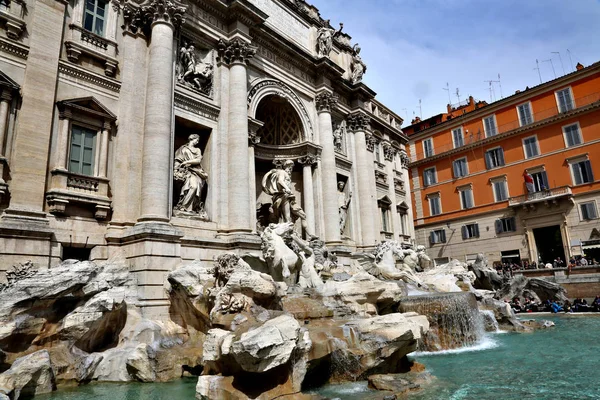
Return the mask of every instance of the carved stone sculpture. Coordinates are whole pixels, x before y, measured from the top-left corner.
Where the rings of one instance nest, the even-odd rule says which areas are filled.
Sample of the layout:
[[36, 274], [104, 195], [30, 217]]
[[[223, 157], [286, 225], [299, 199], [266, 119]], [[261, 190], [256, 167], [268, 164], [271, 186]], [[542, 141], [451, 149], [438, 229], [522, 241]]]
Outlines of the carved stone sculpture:
[[318, 29], [317, 36], [317, 52], [319, 57], [329, 57], [330, 52], [332, 51], [333, 39], [334, 35], [339, 32], [343, 29], [343, 25], [344, 24], [340, 23], [340, 28], [336, 33], [335, 29], [331, 28], [329, 22], [331, 21], [326, 20], [323, 26]]
[[353, 48], [353, 56], [351, 66], [351, 77], [352, 85], [362, 81], [363, 76], [367, 69], [366, 65], [362, 60], [359, 54], [360, 54], [361, 49], [359, 45], [355, 44]]
[[338, 199], [339, 215], [340, 233], [343, 235], [345, 229], [347, 218], [348, 213], [348, 209], [352, 196], [352, 191], [346, 194], [345, 189], [346, 184], [342, 181], [338, 181]]
[[309, 238], [313, 237], [308, 227], [305, 212], [296, 201], [295, 196], [292, 191], [292, 186], [291, 175], [294, 164], [293, 160], [287, 160], [282, 163], [277, 163], [275, 168], [268, 172], [263, 178], [262, 183], [263, 191], [272, 196], [273, 211], [279, 223], [293, 223], [299, 218], [303, 227]]
[[204, 220], [208, 219], [203, 198], [203, 190], [206, 185], [208, 176], [201, 166], [202, 158], [202, 152], [197, 146], [199, 142], [199, 135], [193, 134], [188, 137], [188, 143], [182, 146], [175, 151], [174, 172], [174, 179], [183, 183], [181, 190], [178, 203], [175, 207], [175, 214], [178, 215], [197, 217]]
[[343, 120], [336, 126], [334, 131], [333, 132], [333, 137], [335, 150], [339, 152], [343, 152], [343, 139], [347, 131], [346, 122], [347, 121]]
[[210, 53], [204, 56], [204, 60], [200, 59], [200, 55], [193, 44], [185, 44], [180, 48], [177, 67], [178, 71], [177, 80], [178, 82], [201, 92], [209, 96], [212, 96], [213, 84], [214, 66], [213, 66]]
[[[422, 280], [414, 271], [410, 266], [404, 263], [405, 255], [404, 251], [398, 243], [394, 241], [384, 241], [378, 245], [373, 253], [353, 253], [352, 255], [357, 257], [361, 266], [372, 275], [380, 279], [387, 280], [387, 279], [400, 280], [418, 287], [426, 287]], [[396, 265], [396, 258], [402, 263]]]

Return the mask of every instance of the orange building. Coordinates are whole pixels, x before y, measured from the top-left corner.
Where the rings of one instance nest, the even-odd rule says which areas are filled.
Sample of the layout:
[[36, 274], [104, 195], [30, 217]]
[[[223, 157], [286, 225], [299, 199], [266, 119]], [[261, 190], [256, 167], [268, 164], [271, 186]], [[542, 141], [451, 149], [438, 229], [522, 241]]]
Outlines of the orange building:
[[428, 253], [439, 263], [454, 258], [465, 261], [474, 259], [477, 253], [484, 253], [492, 262], [553, 262], [558, 256], [563, 260], [582, 255], [600, 261], [600, 117], [600, 62], [585, 68], [579, 64], [577, 71], [489, 104], [471, 99], [458, 110], [449, 108], [449, 112], [413, 124], [402, 130], [409, 136], [410, 163], [416, 242], [430, 244]]

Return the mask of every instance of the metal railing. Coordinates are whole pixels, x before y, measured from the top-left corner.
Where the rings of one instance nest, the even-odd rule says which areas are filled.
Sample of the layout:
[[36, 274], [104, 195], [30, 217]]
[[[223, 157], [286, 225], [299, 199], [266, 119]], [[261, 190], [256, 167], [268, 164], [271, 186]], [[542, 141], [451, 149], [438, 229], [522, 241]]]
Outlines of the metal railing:
[[[590, 95], [578, 98], [573, 101], [574, 105], [573, 109], [563, 112], [560, 111], [557, 106], [544, 110], [532, 114], [533, 118], [533, 123], [521, 126], [519, 118], [508, 123], [498, 126], [496, 130], [496, 134], [490, 137], [501, 135], [520, 128], [524, 128], [544, 120], [561, 114], [565, 114], [577, 109], [600, 101], [600, 91]], [[465, 134], [463, 142], [460, 146], [455, 147], [453, 142], [436, 147], [434, 142], [433, 156], [437, 155], [486, 139], [485, 131], [482, 120], [474, 125], [478, 132]], [[426, 158], [422, 149], [417, 149], [417, 153], [410, 156], [410, 161], [414, 162], [422, 160]], [[450, 120], [455, 122], [463, 120], [468, 122], [470, 113]], [[448, 136], [452, 141], [450, 128], [447, 130]], [[515, 105], [514, 112], [517, 113]]]
[[526, 204], [537, 202], [568, 195], [571, 195], [572, 193], [570, 186], [562, 186], [559, 187], [543, 190], [536, 192], [514, 197], [510, 197], [508, 200], [510, 206]]

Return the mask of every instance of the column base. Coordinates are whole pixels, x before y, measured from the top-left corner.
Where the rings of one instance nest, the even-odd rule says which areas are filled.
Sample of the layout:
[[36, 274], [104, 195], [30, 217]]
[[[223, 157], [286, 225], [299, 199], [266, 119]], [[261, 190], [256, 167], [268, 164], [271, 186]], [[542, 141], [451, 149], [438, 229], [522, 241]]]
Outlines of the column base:
[[160, 222], [169, 223], [170, 219], [166, 217], [159, 215], [148, 214], [146, 215], [142, 215], [142, 216], [138, 218], [138, 222]]

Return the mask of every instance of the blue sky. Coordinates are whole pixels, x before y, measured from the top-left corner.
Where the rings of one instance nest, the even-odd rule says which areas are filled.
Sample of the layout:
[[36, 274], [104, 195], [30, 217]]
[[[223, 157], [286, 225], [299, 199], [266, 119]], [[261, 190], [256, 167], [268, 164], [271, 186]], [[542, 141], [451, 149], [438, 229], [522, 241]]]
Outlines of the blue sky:
[[[413, 115], [419, 115], [419, 99], [422, 99], [422, 116], [426, 118], [445, 111], [449, 93], [443, 89], [449, 83], [452, 104], [458, 101], [455, 91], [458, 87], [461, 101], [471, 95], [480, 100], [491, 101], [488, 80], [498, 80], [499, 73], [504, 97], [524, 88], [540, 84], [536, 63], [538, 58], [543, 82], [554, 79], [552, 65], [545, 60], [552, 59], [557, 77], [564, 73], [558, 55], [551, 52], [560, 52], [565, 73], [572, 71], [567, 49], [570, 50], [573, 68], [578, 61], [586, 66], [600, 60], [600, 1], [596, 0], [308, 0], [319, 9], [322, 17], [331, 20], [332, 27], [338, 27], [339, 22], [344, 22], [344, 31], [352, 36], [352, 41], [361, 44], [361, 54], [368, 67], [364, 82], [378, 93], [377, 98], [406, 120], [404, 126], [409, 125]], [[500, 99], [500, 87], [494, 82], [495, 100]]]

